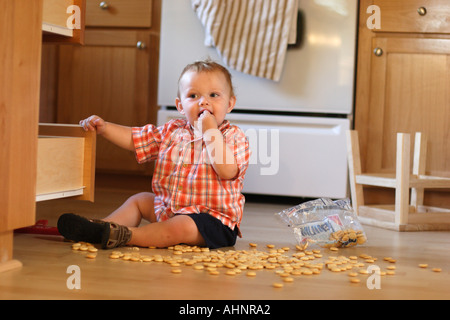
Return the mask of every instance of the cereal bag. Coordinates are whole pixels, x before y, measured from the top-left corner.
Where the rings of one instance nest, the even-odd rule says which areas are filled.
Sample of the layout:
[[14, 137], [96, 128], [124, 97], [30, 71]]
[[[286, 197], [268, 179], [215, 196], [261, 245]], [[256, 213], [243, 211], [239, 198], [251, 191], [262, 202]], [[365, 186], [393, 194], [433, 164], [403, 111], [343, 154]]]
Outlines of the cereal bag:
[[305, 248], [310, 244], [316, 244], [322, 247], [347, 247], [364, 244], [367, 240], [365, 233], [356, 215], [350, 205], [349, 199], [341, 200], [333, 200], [326, 198], [321, 198], [306, 202], [284, 210], [275, 214], [282, 222], [293, 230], [296, 239], [300, 248]]

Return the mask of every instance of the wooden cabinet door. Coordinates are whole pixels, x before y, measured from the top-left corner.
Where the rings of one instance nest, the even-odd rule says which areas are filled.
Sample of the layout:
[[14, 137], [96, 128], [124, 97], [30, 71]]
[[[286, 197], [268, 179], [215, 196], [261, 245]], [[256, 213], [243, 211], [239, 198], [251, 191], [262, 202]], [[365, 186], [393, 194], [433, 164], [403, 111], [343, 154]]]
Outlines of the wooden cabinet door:
[[368, 99], [369, 103], [367, 117], [356, 117], [361, 120], [355, 123], [355, 127], [363, 136], [365, 152], [365, 172], [395, 172], [396, 142], [396, 133], [401, 132], [413, 133], [418, 131], [426, 133], [428, 140], [428, 148], [426, 168], [427, 174], [438, 176], [449, 176], [450, 172], [450, 57], [450, 39], [433, 39], [385, 37], [374, 37], [372, 41], [372, 53], [370, 71], [370, 90]]
[[[158, 45], [158, 38], [149, 31], [96, 29], [85, 31], [85, 46], [60, 46], [58, 90], [57, 121], [63, 123], [77, 123], [81, 120], [93, 114], [98, 115], [107, 121], [128, 126], [140, 126], [150, 123], [154, 123], [156, 119], [156, 93]], [[137, 164], [134, 153], [121, 149], [100, 137], [97, 148], [97, 169], [118, 172], [138, 172], [149, 173], [150, 166]], [[140, 48], [136, 45], [139, 41], [144, 45]]]

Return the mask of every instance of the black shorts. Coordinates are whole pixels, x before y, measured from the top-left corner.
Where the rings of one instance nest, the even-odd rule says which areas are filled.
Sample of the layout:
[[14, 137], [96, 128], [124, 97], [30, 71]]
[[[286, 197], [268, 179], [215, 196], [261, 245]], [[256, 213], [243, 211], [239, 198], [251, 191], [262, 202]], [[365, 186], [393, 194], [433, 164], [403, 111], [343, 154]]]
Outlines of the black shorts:
[[194, 221], [208, 248], [213, 249], [224, 247], [234, 246], [235, 245], [238, 233], [238, 226], [233, 231], [227, 226], [224, 225], [221, 221], [207, 213], [200, 213], [198, 214], [187, 214], [187, 216], [191, 217]]

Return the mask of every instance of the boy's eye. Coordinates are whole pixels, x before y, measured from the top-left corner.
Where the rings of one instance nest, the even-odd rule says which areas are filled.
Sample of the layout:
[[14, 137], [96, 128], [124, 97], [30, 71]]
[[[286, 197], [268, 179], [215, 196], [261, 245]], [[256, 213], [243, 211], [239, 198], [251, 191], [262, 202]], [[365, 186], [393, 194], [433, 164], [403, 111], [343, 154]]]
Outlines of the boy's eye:
[[218, 94], [216, 93], [212, 93], [211, 92], [210, 97], [218, 97]]
[[194, 99], [197, 97], [197, 94], [189, 94], [188, 97]]

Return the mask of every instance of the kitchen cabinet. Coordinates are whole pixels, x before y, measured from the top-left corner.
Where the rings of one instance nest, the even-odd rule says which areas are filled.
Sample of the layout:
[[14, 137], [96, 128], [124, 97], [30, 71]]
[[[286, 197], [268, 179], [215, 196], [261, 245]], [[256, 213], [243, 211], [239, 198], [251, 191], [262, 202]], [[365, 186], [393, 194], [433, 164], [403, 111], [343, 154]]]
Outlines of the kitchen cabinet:
[[[159, 46], [160, 0], [121, 0], [101, 1], [87, 0], [86, 23], [83, 46], [59, 46], [58, 51], [57, 79], [56, 90], [57, 94], [56, 111], [56, 119], [58, 123], [75, 123], [95, 113], [107, 121], [129, 126], [140, 126], [150, 123], [156, 123], [157, 105], [157, 90]], [[97, 139], [97, 170], [105, 172], [141, 174], [151, 174], [153, 166], [149, 164], [138, 165], [134, 153], [120, 148], [103, 139]]]
[[[5, 0], [0, 2], [0, 143], [2, 147], [0, 158], [0, 272], [20, 267], [21, 263], [13, 258], [13, 239], [14, 229], [35, 224], [36, 191], [38, 155], [38, 130], [41, 59], [42, 40], [48, 35], [55, 37], [51, 41], [71, 42], [79, 43], [82, 35], [83, 26], [71, 35], [53, 34], [51, 29], [46, 28], [49, 24], [47, 20], [43, 20], [43, 16], [47, 19], [48, 0]], [[56, 10], [49, 16], [59, 15], [67, 18], [66, 9], [62, 10]], [[83, 1], [75, 1], [71, 3], [77, 5], [83, 13]], [[78, 39], [70, 39], [77, 34]]]
[[[360, 11], [356, 92], [355, 109], [355, 128], [359, 133], [362, 167], [363, 172], [391, 173], [395, 171], [396, 151], [396, 137], [398, 132], [410, 133], [423, 132], [428, 138], [426, 173], [433, 176], [450, 177], [450, 150], [448, 141], [450, 137], [450, 57], [450, 22], [447, 18], [450, 14], [450, 3], [442, 0], [360, 0]], [[424, 203], [431, 206], [450, 207], [449, 189], [426, 191]], [[374, 203], [394, 196], [394, 191], [374, 188], [365, 188], [365, 198], [367, 203]], [[379, 24], [373, 23], [374, 19], [378, 19]]]

